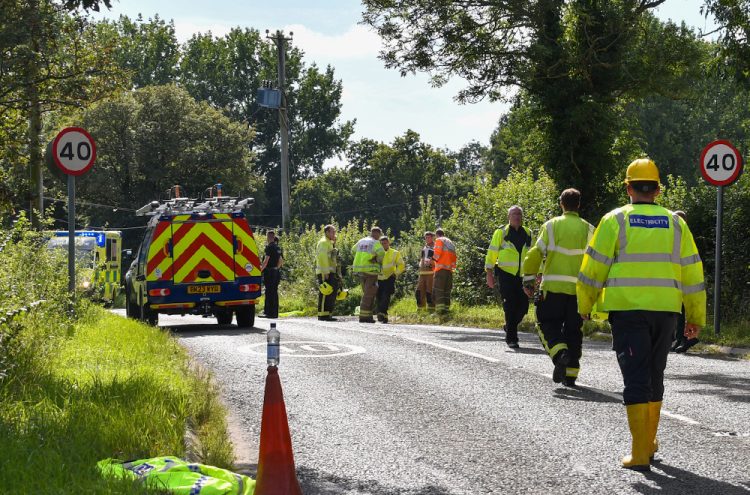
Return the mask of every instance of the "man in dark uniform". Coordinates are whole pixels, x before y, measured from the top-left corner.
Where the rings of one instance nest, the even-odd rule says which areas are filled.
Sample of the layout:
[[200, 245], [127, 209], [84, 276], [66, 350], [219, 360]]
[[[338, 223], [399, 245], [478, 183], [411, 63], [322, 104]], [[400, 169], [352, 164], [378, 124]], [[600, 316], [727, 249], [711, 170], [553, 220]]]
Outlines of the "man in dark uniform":
[[278, 318], [279, 303], [278, 294], [278, 288], [280, 281], [280, 269], [283, 264], [283, 252], [278, 242], [278, 238], [273, 230], [267, 232], [267, 241], [264, 259], [261, 266], [261, 270], [263, 275], [263, 283], [265, 287], [265, 297], [264, 314], [260, 317], [271, 318]]

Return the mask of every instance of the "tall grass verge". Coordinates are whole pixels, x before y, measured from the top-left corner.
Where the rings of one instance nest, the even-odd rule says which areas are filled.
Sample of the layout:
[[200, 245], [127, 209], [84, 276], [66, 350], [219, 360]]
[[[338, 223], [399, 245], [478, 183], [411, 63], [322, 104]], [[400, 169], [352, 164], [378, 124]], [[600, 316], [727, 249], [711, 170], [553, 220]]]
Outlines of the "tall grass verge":
[[[55, 352], [33, 367], [18, 367], [0, 383], [0, 443], [3, 447], [3, 460], [0, 464], [0, 485], [6, 493], [144, 493], [143, 488], [101, 478], [95, 466], [97, 461], [110, 457], [126, 460], [161, 455], [192, 456], [196, 461], [231, 468], [232, 450], [226, 432], [225, 413], [207, 376], [190, 369], [185, 351], [165, 332], [106, 312], [99, 307], [89, 307], [68, 337], [58, 340]], [[192, 430], [199, 440], [192, 448], [186, 441], [187, 430]]]

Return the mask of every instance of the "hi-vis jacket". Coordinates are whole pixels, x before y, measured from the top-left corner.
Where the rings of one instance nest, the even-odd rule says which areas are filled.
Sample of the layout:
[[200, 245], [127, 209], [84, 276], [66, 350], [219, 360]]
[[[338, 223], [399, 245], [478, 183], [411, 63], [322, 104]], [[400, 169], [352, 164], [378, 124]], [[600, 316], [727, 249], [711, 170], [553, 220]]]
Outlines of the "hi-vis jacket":
[[326, 275], [336, 273], [336, 261], [333, 241], [324, 236], [324, 237], [319, 240], [316, 246], [316, 269], [315, 271], [316, 275]]
[[631, 204], [614, 210], [603, 217], [587, 248], [578, 277], [577, 288], [578, 309], [581, 314], [589, 314], [595, 302], [600, 310], [605, 312], [631, 310], [662, 311], [680, 313], [684, 303], [687, 322], [704, 326], [706, 315], [706, 296], [702, 263], [692, 235], [684, 220], [669, 210], [654, 204]]
[[544, 260], [541, 288], [544, 293], [551, 292], [575, 295], [577, 278], [586, 247], [593, 234], [594, 226], [580, 218], [577, 212], [566, 212], [562, 215], [551, 219], [542, 226], [540, 234], [535, 246], [530, 249], [523, 263], [523, 269], [524, 281], [535, 280], [541, 264]]
[[207, 465], [195, 463], [189, 463], [176, 457], [166, 456], [137, 460], [123, 463], [112, 459], [106, 459], [97, 463], [98, 468], [104, 477], [110, 478], [142, 481], [145, 485], [161, 493], [166, 492], [177, 495], [252, 495], [255, 490], [255, 480], [243, 475], [237, 474], [227, 470]]
[[[495, 230], [485, 258], [485, 269], [492, 270], [496, 265], [504, 271], [512, 275], [520, 275], [521, 271], [521, 265], [527, 254], [528, 249], [525, 243], [520, 254], [514, 244], [504, 239], [511, 226], [508, 224], [503, 227]], [[523, 226], [522, 227], [531, 240], [531, 232], [527, 227]]]
[[354, 254], [354, 260], [352, 270], [356, 273], [363, 273], [378, 274], [381, 269], [381, 265], [385, 252], [380, 242], [376, 240], [372, 237], [368, 236], [358, 241], [352, 248], [352, 254]]
[[378, 277], [379, 280], [386, 280], [395, 274], [397, 276], [401, 274], [405, 271], [405, 264], [399, 251], [390, 247], [389, 250], [385, 252], [382, 264], [382, 269]]
[[441, 270], [448, 270], [452, 272], [456, 269], [457, 263], [457, 259], [455, 246], [449, 238], [445, 237], [439, 237], [435, 240], [433, 258], [435, 261], [433, 271], [437, 272]]

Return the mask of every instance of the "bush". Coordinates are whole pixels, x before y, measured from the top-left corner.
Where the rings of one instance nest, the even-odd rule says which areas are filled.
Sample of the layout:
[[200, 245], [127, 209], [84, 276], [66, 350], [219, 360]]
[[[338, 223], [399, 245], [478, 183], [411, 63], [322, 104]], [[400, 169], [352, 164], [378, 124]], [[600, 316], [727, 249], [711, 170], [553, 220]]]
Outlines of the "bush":
[[446, 235], [456, 243], [458, 267], [454, 280], [453, 298], [465, 304], [493, 304], [494, 298], [491, 290], [486, 287], [484, 261], [487, 249], [495, 229], [507, 224], [507, 210], [514, 205], [520, 205], [524, 211], [524, 224], [531, 229], [535, 241], [539, 226], [553, 216], [559, 214], [557, 199], [559, 192], [553, 181], [543, 171], [536, 178], [531, 170], [522, 171], [512, 170], [509, 175], [494, 187], [479, 178], [474, 192], [461, 201], [445, 224]]

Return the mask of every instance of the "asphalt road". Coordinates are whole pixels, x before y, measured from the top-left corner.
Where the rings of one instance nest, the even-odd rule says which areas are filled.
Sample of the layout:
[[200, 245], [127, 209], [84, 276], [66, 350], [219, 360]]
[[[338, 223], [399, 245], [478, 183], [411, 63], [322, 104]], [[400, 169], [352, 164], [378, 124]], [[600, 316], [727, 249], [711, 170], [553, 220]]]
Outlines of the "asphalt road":
[[[534, 334], [521, 334], [521, 350], [507, 350], [500, 331], [435, 326], [363, 324], [352, 321], [322, 322], [312, 319], [277, 319], [282, 338], [280, 373], [288, 414], [298, 475], [305, 494], [575, 494], [626, 493], [661, 494], [750, 494], [750, 361], [723, 357], [672, 354], [668, 363], [665, 401], [659, 433], [661, 448], [651, 473], [642, 474], [619, 468], [619, 457], [630, 449], [625, 410], [621, 403], [621, 377], [608, 343], [586, 342], [578, 390], [558, 386], [551, 381], [552, 366]], [[235, 438], [241, 451], [256, 456], [266, 372], [265, 335], [270, 320], [257, 320], [255, 330], [216, 326], [214, 319], [162, 316], [160, 324], [168, 327], [199, 362], [215, 374], [233, 418]]]

